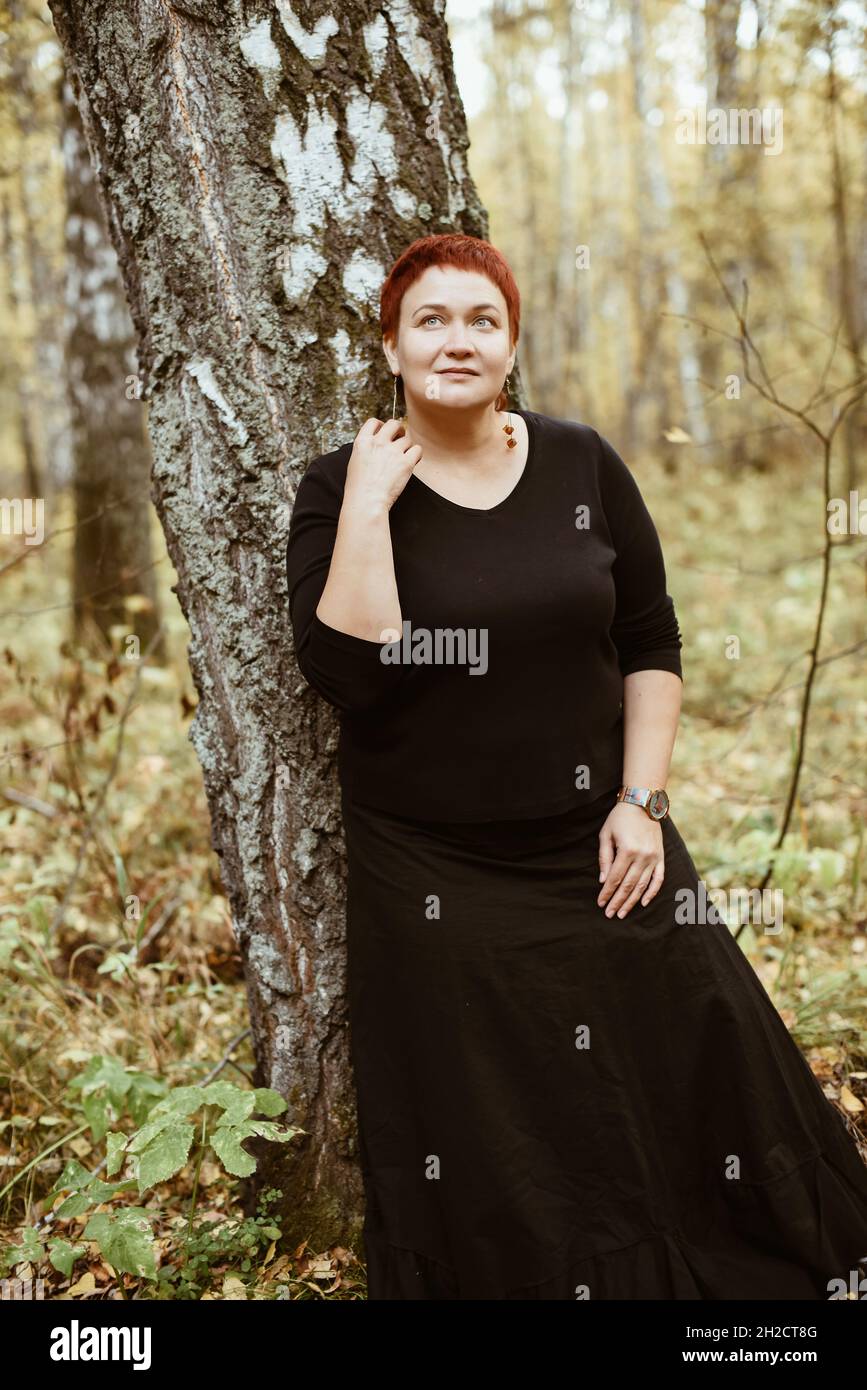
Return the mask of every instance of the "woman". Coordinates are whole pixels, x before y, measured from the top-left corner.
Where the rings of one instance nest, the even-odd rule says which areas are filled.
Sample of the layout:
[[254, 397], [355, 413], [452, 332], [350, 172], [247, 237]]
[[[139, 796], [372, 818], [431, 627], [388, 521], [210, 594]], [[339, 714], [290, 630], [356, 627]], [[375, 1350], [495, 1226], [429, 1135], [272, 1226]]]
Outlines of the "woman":
[[357, 1089], [370, 1299], [825, 1299], [867, 1253], [867, 1168], [742, 952], [717, 912], [701, 917], [702, 884], [670, 813], [665, 789], [681, 700], [680, 638], [656, 530], [630, 471], [611, 445], [588, 425], [500, 407], [519, 338], [519, 294], [508, 265], [488, 242], [445, 234], [414, 242], [392, 268], [380, 298], [384, 352], [405, 390], [405, 420], [367, 420], [354, 440], [314, 460], [297, 488], [286, 557], [297, 662], [307, 681], [340, 712], [339, 770], [347, 851], [347, 925], [350, 1034]]

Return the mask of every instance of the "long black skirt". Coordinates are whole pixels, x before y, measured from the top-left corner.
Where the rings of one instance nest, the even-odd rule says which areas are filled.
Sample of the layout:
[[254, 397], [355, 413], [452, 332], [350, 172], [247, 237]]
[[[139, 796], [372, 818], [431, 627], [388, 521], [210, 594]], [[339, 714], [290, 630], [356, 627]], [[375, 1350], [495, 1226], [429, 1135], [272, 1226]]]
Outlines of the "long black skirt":
[[867, 1170], [843, 1120], [828, 1099], [724, 920], [711, 908], [705, 921], [683, 921], [684, 888], [697, 898], [704, 887], [672, 817], [662, 821], [666, 878], [655, 898], [619, 919], [598, 906], [598, 835], [612, 800], [553, 816], [469, 824], [408, 819], [344, 799], [343, 818], [347, 851], [347, 954], [351, 1052], [356, 1082], [361, 1165], [366, 1199], [364, 1241], [370, 1299], [830, 1299], [867, 1272]]

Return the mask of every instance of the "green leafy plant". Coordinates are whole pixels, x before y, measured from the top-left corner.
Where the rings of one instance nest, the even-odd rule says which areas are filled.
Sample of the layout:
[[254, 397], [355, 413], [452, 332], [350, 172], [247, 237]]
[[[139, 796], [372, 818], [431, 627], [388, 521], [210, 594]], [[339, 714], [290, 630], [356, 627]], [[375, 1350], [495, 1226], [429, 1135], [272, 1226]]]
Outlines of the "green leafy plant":
[[252, 1273], [260, 1252], [282, 1236], [281, 1230], [267, 1210], [282, 1194], [281, 1189], [267, 1189], [258, 1198], [256, 1217], [198, 1220], [189, 1233], [183, 1249], [183, 1258], [176, 1264], [168, 1263], [159, 1268], [154, 1296], [160, 1298], [192, 1299], [201, 1297], [219, 1275], [230, 1269], [240, 1277]]
[[31, 1227], [25, 1230], [22, 1245], [8, 1247], [0, 1255], [0, 1270], [5, 1275], [16, 1265], [24, 1261], [40, 1264], [47, 1258], [52, 1266], [65, 1276], [70, 1278], [74, 1261], [86, 1252], [86, 1246], [82, 1244], [73, 1245], [63, 1238], [53, 1237], [43, 1240], [37, 1230]]
[[99, 1055], [92, 1058], [83, 1072], [68, 1083], [67, 1089], [71, 1094], [80, 1093], [80, 1107], [90, 1127], [94, 1140], [103, 1139], [109, 1127], [128, 1114], [135, 1125], [142, 1125], [151, 1108], [169, 1092], [169, 1086], [164, 1080], [125, 1066], [119, 1059], [108, 1056]]
[[[106, 1262], [118, 1273], [128, 1273], [154, 1282], [158, 1277], [157, 1248], [151, 1224], [160, 1208], [131, 1204], [98, 1211], [120, 1195], [137, 1189], [139, 1202], [157, 1186], [177, 1176], [191, 1162], [195, 1165], [184, 1255], [200, 1261], [214, 1232], [195, 1238], [194, 1215], [201, 1166], [206, 1153], [211, 1153], [230, 1176], [248, 1177], [256, 1170], [256, 1160], [242, 1147], [245, 1140], [255, 1137], [282, 1143], [305, 1131], [297, 1127], [280, 1128], [272, 1119], [286, 1110], [286, 1101], [270, 1088], [243, 1089], [221, 1078], [206, 1085], [184, 1085], [171, 1088], [158, 1079], [125, 1067], [118, 1059], [98, 1055], [68, 1087], [75, 1094], [95, 1140], [105, 1140], [105, 1159], [93, 1173], [76, 1160], [69, 1160], [45, 1200], [47, 1208], [64, 1197], [52, 1212], [53, 1220], [70, 1220], [91, 1212], [81, 1238], [95, 1243]], [[27, 1228], [21, 1245], [7, 1248], [2, 1257], [5, 1269], [26, 1260], [46, 1259], [67, 1278], [85, 1247], [56, 1237], [45, 1241], [36, 1228]], [[242, 1246], [277, 1237], [281, 1232], [263, 1217], [261, 1225], [254, 1230], [228, 1225], [230, 1240]], [[110, 1128], [127, 1114], [137, 1127], [129, 1134]], [[111, 1182], [127, 1162], [131, 1175]]]

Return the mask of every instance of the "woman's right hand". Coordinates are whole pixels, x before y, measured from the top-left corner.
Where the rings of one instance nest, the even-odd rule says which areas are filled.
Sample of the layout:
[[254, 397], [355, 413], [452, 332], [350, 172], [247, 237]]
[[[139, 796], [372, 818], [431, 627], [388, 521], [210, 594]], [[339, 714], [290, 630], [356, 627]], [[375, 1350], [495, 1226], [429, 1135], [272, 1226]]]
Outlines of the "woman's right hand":
[[352, 497], [390, 509], [404, 489], [415, 467], [422, 457], [421, 445], [409, 445], [402, 421], [398, 419], [390, 419], [384, 422], [370, 417], [362, 426], [355, 438], [347, 470], [345, 493]]

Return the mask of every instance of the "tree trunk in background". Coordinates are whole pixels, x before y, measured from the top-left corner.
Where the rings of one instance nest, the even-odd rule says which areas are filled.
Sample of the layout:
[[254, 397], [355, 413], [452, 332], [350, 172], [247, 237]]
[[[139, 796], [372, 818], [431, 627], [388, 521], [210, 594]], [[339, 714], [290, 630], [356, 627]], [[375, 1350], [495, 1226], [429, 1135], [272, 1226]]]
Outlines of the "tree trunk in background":
[[58, 383], [62, 381], [62, 363], [52, 331], [53, 325], [46, 324], [44, 306], [56, 304], [58, 299], [48, 275], [46, 258], [40, 247], [30, 207], [27, 186], [27, 169], [19, 168], [19, 194], [23, 236], [21, 258], [27, 268], [21, 282], [27, 284], [27, 303], [32, 322], [32, 339], [30, 353], [32, 372], [29, 382], [21, 381], [20, 433], [30, 496], [44, 498], [48, 490], [54, 440], [50, 436], [50, 426], [64, 413], [57, 410]]
[[[840, 102], [834, 45], [830, 37], [826, 49], [828, 60], [827, 85], [827, 117], [831, 164], [831, 205], [835, 255], [830, 287], [832, 300], [836, 298], [841, 328], [841, 344], [843, 352], [839, 363], [846, 377], [862, 377], [865, 371], [865, 309], [858, 260], [852, 255], [847, 180], [843, 167], [840, 127], [846, 118]], [[858, 489], [858, 452], [864, 429], [864, 401], [848, 413], [842, 427], [842, 437], [845, 468], [844, 496]], [[860, 241], [864, 242], [864, 230], [862, 225]]]
[[557, 207], [557, 237], [554, 293], [548, 345], [547, 384], [551, 412], [568, 419], [575, 407], [572, 377], [577, 336], [578, 290], [584, 272], [576, 267], [576, 205], [574, 183], [574, 168], [579, 156], [579, 141], [577, 137], [577, 107], [580, 78], [579, 16], [574, 6], [568, 2], [556, 32], [558, 50], [563, 56], [562, 77], [565, 105], [559, 132]]
[[[580, 178], [576, 207], [576, 245], [591, 244], [591, 268], [576, 270], [576, 395], [569, 405], [567, 416], [591, 422], [597, 418], [597, 400], [603, 396], [604, 359], [599, 328], [598, 303], [604, 301], [604, 293], [600, 295], [594, 280], [594, 265], [598, 275], [601, 258], [594, 262], [592, 257], [601, 251], [595, 231], [602, 223], [604, 214], [600, 202], [600, 191], [603, 186], [601, 167], [605, 148], [595, 137], [595, 125], [600, 115], [591, 109], [588, 100], [588, 81], [583, 77], [578, 87], [580, 126], [580, 146], [572, 155], [579, 162]], [[579, 43], [583, 45], [588, 41], [586, 15], [578, 10]], [[612, 424], [604, 427], [610, 430], [615, 427], [612, 416]], [[600, 145], [603, 153], [600, 160]]]
[[491, 31], [496, 41], [499, 61], [491, 62], [491, 76], [495, 85], [497, 114], [503, 134], [501, 141], [502, 177], [513, 192], [512, 207], [522, 246], [520, 260], [525, 268], [521, 286], [522, 314], [519, 355], [521, 365], [512, 371], [511, 404], [518, 408], [524, 407], [523, 384], [527, 382], [537, 410], [551, 410], [541, 382], [545, 376], [536, 346], [534, 319], [547, 310], [547, 290], [537, 272], [539, 243], [536, 160], [526, 121], [521, 119], [512, 99], [513, 88], [526, 87], [526, 23], [529, 17], [525, 7], [512, 4], [507, 0], [492, 0], [490, 16]]
[[[860, 202], [856, 206], [856, 221], [859, 231], [856, 241], [854, 272], [854, 282], [857, 301], [857, 329], [862, 359], [867, 341], [867, 237], [864, 230], [867, 225], [867, 125], [862, 114], [860, 163], [862, 192]], [[863, 400], [849, 414], [855, 416], [853, 424], [857, 431], [855, 453], [856, 458], [862, 458], [867, 444], [867, 409]]]
[[[728, 110], [739, 105], [738, 47], [736, 39], [742, 0], [712, 0], [704, 8], [706, 76], [706, 102], [708, 113], [715, 108]], [[737, 233], [732, 223], [734, 210], [742, 207], [737, 185], [738, 147], [708, 142], [702, 150], [702, 201], [711, 213], [703, 221], [704, 227], [728, 227], [732, 240]], [[705, 389], [715, 404], [716, 461], [731, 463], [742, 455], [742, 447], [727, 422], [722, 393], [727, 372], [743, 372], [737, 354], [715, 333], [709, 332], [699, 338], [698, 351]], [[711, 244], [715, 259], [726, 282], [739, 284], [748, 267], [744, 258], [746, 248], [745, 237], [737, 242], [738, 259], [726, 245]], [[708, 322], [720, 322], [721, 295], [714, 279], [707, 273], [702, 277], [711, 290], [711, 301], [698, 308], [699, 317]]]
[[[679, 249], [674, 240], [676, 221], [666, 168], [658, 134], [647, 118], [654, 104], [647, 95], [646, 56], [651, 49], [644, 25], [643, 0], [630, 0], [628, 41], [633, 87], [634, 138], [628, 141], [635, 165], [634, 172], [639, 233], [636, 262], [640, 269], [637, 308], [640, 325], [640, 371], [637, 377], [637, 404], [644, 407], [645, 427], [636, 446], [650, 444], [672, 472], [682, 454], [682, 446], [665, 441], [665, 430], [675, 426], [685, 427], [694, 445], [704, 446], [709, 438], [702, 396], [700, 360], [691, 344], [695, 330], [686, 324], [685, 317], [690, 311], [690, 293], [679, 268]], [[676, 374], [681, 386], [679, 407], [673, 404], [670, 386]], [[684, 316], [681, 320], [663, 318], [664, 313]], [[692, 457], [703, 462], [703, 453]], [[674, 344], [666, 351], [666, 341]]]
[[[148, 647], [160, 621], [150, 538], [149, 479], [151, 458], [140, 392], [135, 340], [114, 251], [106, 235], [104, 217], [78, 108], [87, 99], [75, 90], [75, 72], [68, 69], [62, 91], [63, 147], [67, 200], [66, 214], [67, 304], [66, 373], [72, 423], [74, 508], [76, 523], [73, 557], [74, 638], [94, 647], [99, 633], [111, 650], [110, 628], [118, 627], [136, 634], [140, 653]], [[165, 660], [165, 643], [161, 636], [149, 653], [149, 660]], [[128, 606], [126, 599], [137, 594], [138, 602]]]
[[628, 44], [632, 98], [626, 100], [623, 124], [634, 218], [629, 221], [629, 244], [625, 275], [630, 310], [628, 324], [630, 370], [624, 382], [625, 447], [629, 458], [644, 448], [659, 431], [660, 419], [670, 418], [669, 394], [664, 363], [657, 379], [654, 371], [661, 299], [660, 268], [656, 251], [656, 229], [645, 159], [644, 133], [641, 128], [644, 99], [642, 0], [632, 0], [629, 11], [630, 26]]
[[0, 480], [0, 490], [31, 499], [44, 498], [43, 471], [40, 465], [39, 453], [34, 437], [29, 367], [20, 361], [28, 336], [23, 320], [22, 298], [19, 290], [20, 278], [13, 233], [9, 195], [5, 195], [0, 202], [0, 230], [10, 317], [14, 326], [15, 348], [8, 353], [5, 371], [15, 384], [10, 390], [10, 398], [14, 393], [17, 431], [20, 446], [22, 466], [20, 488], [4, 472]]
[[2, 236], [8, 298], [14, 330], [14, 342], [6, 345], [5, 370], [15, 381], [17, 428], [21, 457], [20, 496], [45, 499], [47, 475], [43, 430], [45, 412], [37, 408], [35, 399], [54, 379], [40, 371], [38, 317], [46, 286], [37, 282], [32, 223], [27, 194], [27, 178], [30, 172], [31, 152], [29, 136], [33, 91], [30, 79], [33, 56], [22, 0], [10, 0], [4, 19], [5, 52], [8, 64], [7, 90], [4, 103], [11, 119], [4, 173], [5, 188], [2, 205]]
[[50, 508], [52, 494], [70, 477], [69, 408], [64, 382], [63, 354], [57, 331], [57, 307], [63, 296], [63, 273], [52, 232], [55, 224], [56, 184], [55, 150], [45, 132], [55, 129], [56, 97], [53, 84], [40, 75], [39, 50], [49, 32], [45, 17], [23, 0], [7, 0], [3, 21], [7, 71], [2, 106], [10, 122], [5, 145], [4, 249], [16, 345], [8, 355], [11, 372], [17, 373], [18, 433], [21, 447], [23, 496], [42, 498]]
[[189, 658], [200, 699], [190, 733], [202, 765], [216, 851], [245, 966], [256, 1058], [255, 1084], [273, 1086], [289, 1100], [286, 1119], [307, 1131], [290, 1145], [261, 1147], [258, 1181], [281, 1186], [284, 1234], [317, 1245], [360, 1236], [361, 1186], [356, 1157], [355, 1103], [346, 1034], [343, 857], [335, 767], [336, 713], [302, 681], [292, 650], [286, 590], [285, 545], [294, 490], [311, 457], [354, 437], [365, 418], [390, 411], [391, 390], [377, 323], [379, 288], [394, 258], [418, 235], [447, 230], [487, 236], [487, 220], [465, 166], [468, 139], [442, 11], [423, 0], [384, 0], [365, 26], [349, 8], [305, 26], [290, 7], [188, 0], [181, 6], [130, 5], [128, 0], [52, 0], [51, 8], [66, 54], [77, 68], [89, 102], [88, 136], [111, 211], [110, 227], [138, 332], [154, 456], [154, 498], [178, 576], [177, 593], [191, 630]]

